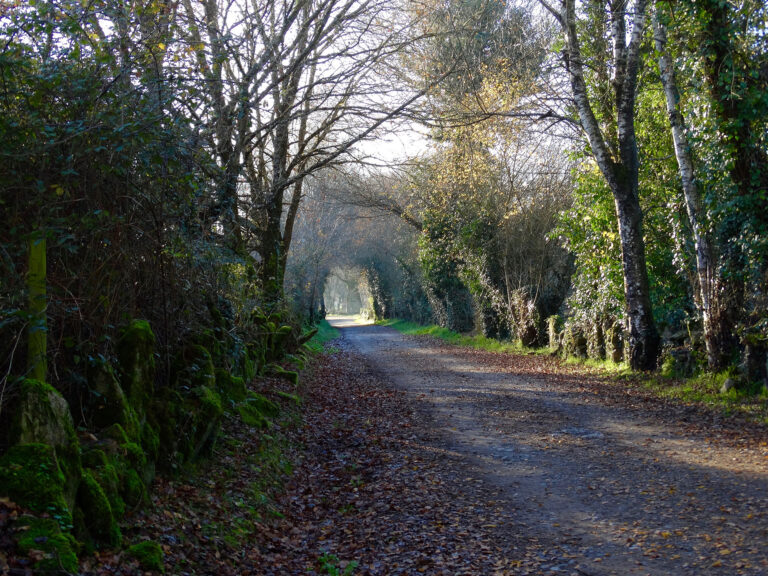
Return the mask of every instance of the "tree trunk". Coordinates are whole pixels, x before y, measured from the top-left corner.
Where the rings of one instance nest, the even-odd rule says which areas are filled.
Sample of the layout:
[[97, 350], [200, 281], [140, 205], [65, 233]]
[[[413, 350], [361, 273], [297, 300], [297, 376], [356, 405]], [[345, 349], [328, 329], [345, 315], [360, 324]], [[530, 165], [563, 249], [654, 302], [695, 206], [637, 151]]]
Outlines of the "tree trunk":
[[263, 257], [261, 272], [261, 285], [264, 292], [264, 301], [269, 304], [275, 304], [281, 301], [283, 296], [283, 283], [284, 273], [282, 249], [283, 244], [281, 227], [282, 213], [282, 202], [283, 192], [279, 191], [269, 206], [267, 215], [266, 226], [261, 239], [261, 253]]
[[645, 249], [642, 231], [642, 213], [637, 192], [637, 185], [632, 186], [631, 182], [620, 181], [611, 186], [614, 195], [620, 235], [628, 331], [629, 359], [632, 369], [641, 370], [654, 370], [659, 352], [660, 338], [654, 322], [651, 305], [645, 255]]
[[625, 4], [611, 3], [611, 33], [613, 37], [614, 78], [613, 84], [618, 132], [618, 160], [614, 156], [595, 116], [586, 83], [577, 26], [575, 0], [565, 0], [563, 14], [553, 12], [563, 26], [566, 38], [566, 65], [577, 110], [597, 163], [611, 190], [614, 197], [621, 243], [627, 320], [630, 366], [638, 371], [655, 369], [660, 340], [651, 309], [642, 225], [643, 215], [638, 196], [638, 157], [634, 125], [635, 101], [641, 44], [645, 23], [646, 1], [638, 0], [635, 5], [633, 26], [629, 44], [627, 42]]
[[712, 243], [703, 224], [704, 214], [703, 201], [694, 176], [694, 169], [691, 151], [687, 138], [684, 119], [679, 106], [680, 98], [672, 60], [667, 50], [667, 28], [658, 2], [653, 17], [655, 46], [659, 56], [659, 66], [676, 156], [679, 168], [687, 214], [691, 225], [694, 240], [698, 286], [693, 287], [698, 294], [697, 303], [701, 313], [708, 365], [711, 370], [720, 370], [729, 355], [724, 335], [734, 333], [733, 314], [721, 309], [723, 304], [718, 297], [721, 292], [716, 276], [717, 265]]

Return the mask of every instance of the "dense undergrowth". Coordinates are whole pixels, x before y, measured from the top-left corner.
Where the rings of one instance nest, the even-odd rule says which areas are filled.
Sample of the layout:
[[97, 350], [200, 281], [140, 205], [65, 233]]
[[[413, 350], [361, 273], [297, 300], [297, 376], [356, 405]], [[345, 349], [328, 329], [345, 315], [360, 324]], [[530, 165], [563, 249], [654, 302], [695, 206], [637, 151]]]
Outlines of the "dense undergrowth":
[[[7, 399], [5, 415], [9, 446], [0, 459], [0, 495], [3, 499], [2, 526], [10, 536], [2, 545], [13, 569], [76, 573], [79, 559], [118, 552], [123, 549], [148, 570], [160, 566], [155, 544], [124, 536], [123, 528], [132, 524], [129, 519], [151, 501], [150, 493], [158, 472], [164, 478], [179, 478], [199, 468], [215, 451], [227, 423], [235, 420], [259, 434], [251, 465], [259, 469], [259, 485], [250, 486], [250, 498], [266, 504], [277, 474], [290, 470], [283, 460], [279, 427], [296, 420], [298, 370], [305, 368], [309, 356], [319, 351], [334, 332], [327, 323], [296, 338], [293, 326], [281, 323], [276, 313], [262, 320], [262, 338], [251, 340], [241, 355], [225, 324], [217, 325], [180, 349], [174, 360], [170, 386], [155, 387], [155, 337], [147, 321], [133, 321], [121, 334], [114, 364], [106, 362], [87, 373], [91, 402], [74, 404], [49, 384], [26, 378]], [[226, 435], [225, 444], [235, 457], [243, 448]]]
[[[186, 572], [215, 571], [219, 574], [263, 573], [267, 568], [259, 560], [254, 543], [272, 532], [271, 526], [282, 521], [284, 514], [283, 498], [286, 484], [303, 457], [305, 448], [296, 436], [304, 426], [307, 390], [305, 381], [312, 378], [320, 355], [333, 349], [326, 344], [339, 334], [323, 320], [318, 324], [318, 331], [305, 347], [309, 352], [301, 355], [302, 380], [298, 385], [287, 378], [261, 377], [248, 382], [247, 393], [250, 409], [242, 410], [243, 404], [232, 406], [224, 411], [220, 436], [210, 458], [199, 461], [176, 477], [165, 476], [157, 478], [151, 495], [152, 505], [125, 519], [122, 526], [127, 538], [132, 542], [158, 542], [163, 552], [161, 566], [173, 573]], [[102, 552], [96, 557], [86, 558], [82, 565], [92, 574], [134, 573], [135, 563], [127, 562], [120, 549]], [[157, 571], [157, 567], [137, 558], [140, 568]]]

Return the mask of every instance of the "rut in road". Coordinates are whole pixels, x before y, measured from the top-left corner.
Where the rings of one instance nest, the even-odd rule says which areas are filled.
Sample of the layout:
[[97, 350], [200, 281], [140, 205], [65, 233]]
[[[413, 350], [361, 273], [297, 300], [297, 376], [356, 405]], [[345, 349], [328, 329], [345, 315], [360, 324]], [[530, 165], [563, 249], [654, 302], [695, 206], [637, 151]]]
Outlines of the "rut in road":
[[336, 320], [346, 342], [361, 355], [380, 379], [408, 392], [426, 418], [439, 428], [437, 448], [449, 450], [475, 469], [480, 478], [501, 491], [512, 537], [525, 536], [543, 574], [768, 574], [768, 555], [765, 544], [768, 533], [768, 451], [763, 447], [741, 447], [684, 431], [681, 425], [629, 407], [604, 403], [599, 396], [577, 386], [565, 386], [544, 376], [517, 373], [513, 364], [499, 355], [449, 346], [431, 339], [406, 337], [391, 329], [374, 326], [355, 326]]

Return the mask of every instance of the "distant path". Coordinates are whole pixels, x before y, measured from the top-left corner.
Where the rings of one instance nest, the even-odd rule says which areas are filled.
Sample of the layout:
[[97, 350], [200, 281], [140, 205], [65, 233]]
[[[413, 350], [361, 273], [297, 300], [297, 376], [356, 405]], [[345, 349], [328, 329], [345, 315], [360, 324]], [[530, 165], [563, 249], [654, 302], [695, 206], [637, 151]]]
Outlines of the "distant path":
[[673, 420], [660, 419], [640, 408], [604, 402], [601, 397], [573, 381], [564, 386], [557, 378], [515, 369], [514, 358], [452, 347], [430, 339], [405, 337], [394, 330], [333, 317], [330, 322], [341, 329], [345, 346], [362, 355], [376, 377], [406, 391], [423, 415], [424, 432], [437, 449], [448, 450], [485, 482], [499, 491], [508, 523], [505, 529], [511, 538], [522, 542], [518, 563], [521, 573], [597, 575], [768, 574], [768, 447], [744, 446], [688, 432]]

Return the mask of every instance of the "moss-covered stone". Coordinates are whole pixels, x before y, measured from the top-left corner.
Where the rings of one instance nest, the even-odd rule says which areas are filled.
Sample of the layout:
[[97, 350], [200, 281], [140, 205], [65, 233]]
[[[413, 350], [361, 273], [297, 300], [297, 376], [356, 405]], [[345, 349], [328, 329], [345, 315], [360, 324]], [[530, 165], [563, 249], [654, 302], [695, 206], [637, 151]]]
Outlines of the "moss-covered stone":
[[36, 380], [26, 379], [21, 383], [19, 403], [14, 415], [14, 424], [12, 442], [20, 444], [42, 443], [54, 447], [68, 445], [74, 435], [74, 428], [68, 404], [58, 391], [47, 383]]
[[[112, 452], [108, 456], [99, 449], [89, 451], [87, 460], [95, 465], [89, 468], [89, 473], [97, 482], [105, 494], [110, 505], [113, 517], [118, 521], [125, 513], [126, 507], [135, 508], [147, 501], [146, 490], [146, 470], [148, 462], [142, 447], [134, 443], [128, 442], [119, 446], [119, 450]], [[101, 454], [101, 456], [91, 456], [92, 453]]]
[[62, 531], [56, 521], [48, 518], [22, 517], [15, 525], [19, 538], [17, 544], [19, 551], [25, 556], [33, 550], [42, 552], [44, 557], [36, 561], [33, 567], [34, 572], [54, 574], [73, 574], [78, 572], [78, 559], [75, 551], [77, 547], [75, 540], [71, 535]]
[[83, 510], [78, 506], [76, 506], [73, 512], [73, 532], [79, 544], [79, 551], [86, 555], [91, 555], [95, 550], [94, 544], [86, 528], [85, 518]]
[[602, 323], [598, 321], [591, 328], [588, 335], [588, 353], [589, 357], [598, 360], [606, 360], [606, 344], [604, 327]]
[[166, 386], [153, 401], [148, 417], [151, 425], [158, 435], [158, 453], [157, 462], [160, 469], [170, 473], [178, 468], [177, 456], [178, 444], [181, 436], [178, 423], [181, 419], [181, 406], [184, 400], [179, 392]]
[[163, 557], [163, 551], [159, 544], [152, 541], [145, 541], [128, 547], [127, 554], [138, 561], [140, 566], [145, 570], [151, 570], [160, 572], [164, 572]]
[[173, 371], [173, 377], [177, 390], [190, 390], [202, 386], [210, 388], [215, 388], [216, 384], [216, 378], [211, 355], [205, 347], [198, 344], [190, 344], [185, 346], [174, 362]]
[[157, 459], [159, 451], [159, 445], [160, 441], [158, 433], [150, 423], [145, 423], [142, 429], [141, 440], [141, 445], [148, 459], [154, 461]]
[[[160, 442], [157, 434], [151, 424], [147, 423], [142, 427], [141, 444], [131, 441], [130, 437], [119, 424], [114, 424], [101, 432], [101, 436], [106, 440], [114, 443], [115, 445], [110, 444], [109, 458], [113, 461], [119, 460], [121, 469], [134, 468], [144, 479], [145, 484], [149, 484], [155, 476], [155, 462], [158, 456], [158, 449]], [[167, 430], [170, 438], [173, 434], [173, 429]], [[145, 445], [149, 445], [150, 453], [145, 450]]]
[[71, 510], [65, 497], [66, 478], [60, 469], [52, 446], [37, 443], [12, 446], [0, 459], [0, 496], [6, 496], [24, 508], [37, 512], [50, 514], [65, 528], [72, 524]]
[[693, 376], [698, 369], [696, 356], [690, 349], [683, 347], [666, 349], [662, 354], [661, 359], [661, 367], [660, 371], [663, 376], [670, 378], [689, 378]]
[[58, 391], [48, 384], [40, 381], [28, 379], [22, 382], [18, 403], [14, 410], [11, 442], [22, 445], [43, 444], [51, 447], [64, 478], [63, 493], [69, 508], [73, 506], [81, 469], [80, 450], [68, 403]]
[[120, 476], [116, 467], [111, 463], [106, 465], [89, 471], [90, 472], [105, 494], [109, 502], [113, 517], [116, 519], [121, 518], [125, 513], [125, 501], [121, 495], [121, 487]]
[[156, 468], [156, 463], [159, 457], [160, 438], [158, 433], [150, 423], [146, 422], [142, 428], [141, 445], [146, 455], [146, 464], [142, 472], [143, 481], [146, 486], [150, 485], [154, 479]]
[[129, 467], [138, 470], [142, 470], [146, 465], [146, 456], [142, 448], [137, 443], [129, 442], [122, 445], [123, 452], [125, 460]]
[[564, 348], [567, 355], [583, 359], [587, 358], [588, 354], [588, 343], [583, 331], [580, 327], [574, 326], [567, 326], [564, 335]]
[[249, 392], [246, 404], [254, 406], [264, 415], [271, 418], [277, 417], [280, 413], [280, 409], [279, 405], [262, 395], [254, 392]]
[[77, 502], [83, 513], [83, 518], [88, 535], [98, 544], [105, 545], [109, 547], [119, 546], [122, 538], [118, 527], [108, 498], [104, 491], [90, 471], [85, 470], [83, 474], [77, 496]]
[[238, 411], [244, 423], [250, 426], [262, 429], [267, 429], [270, 425], [270, 420], [278, 416], [280, 412], [280, 407], [274, 402], [260, 394], [250, 392], [247, 400], [238, 406]]
[[92, 448], [82, 454], [82, 464], [83, 468], [97, 468], [101, 466], [105, 466], [109, 464], [106, 454], [103, 450], [96, 448]]
[[154, 404], [152, 421], [159, 431], [160, 440], [158, 465], [167, 472], [179, 471], [185, 464], [201, 455], [209, 453], [214, 446], [223, 412], [221, 398], [216, 391], [206, 386], [199, 386], [191, 390], [169, 390]]
[[285, 344], [293, 331], [293, 327], [285, 324], [281, 325], [277, 322], [269, 320], [264, 326], [265, 334], [265, 349], [264, 364], [275, 361], [283, 355], [285, 348]]
[[225, 351], [220, 338], [221, 334], [217, 334], [214, 330], [207, 329], [195, 335], [192, 339], [192, 343], [203, 347], [209, 352], [214, 366], [223, 366], [224, 362]]
[[298, 386], [299, 376], [298, 372], [284, 369], [282, 366], [275, 364], [269, 364], [265, 369], [266, 374], [270, 376], [274, 376], [286, 379], [290, 382], [295, 386]]
[[220, 418], [223, 412], [223, 408], [221, 398], [219, 394], [210, 388], [205, 386], [196, 387], [195, 393], [200, 403], [203, 417], [216, 419]]
[[154, 390], [155, 363], [154, 354], [156, 339], [147, 320], [134, 320], [127, 327], [118, 341], [117, 350], [120, 372], [122, 376], [121, 382], [131, 406], [140, 413], [144, 413]]
[[243, 422], [249, 426], [260, 429], [266, 429], [269, 427], [270, 423], [269, 419], [264, 416], [254, 405], [246, 403], [241, 403], [237, 408]]
[[125, 503], [129, 506], [133, 508], [137, 507], [147, 500], [146, 486], [135, 469], [127, 469], [122, 480], [121, 490]]
[[130, 404], [126, 395], [117, 380], [110, 365], [102, 362], [91, 364], [88, 370], [88, 417], [95, 428], [100, 429], [106, 428], [115, 423], [120, 424], [132, 439], [137, 439], [140, 432], [140, 420], [139, 416]]
[[562, 323], [562, 319], [557, 315], [551, 315], [547, 320], [547, 325], [548, 345], [551, 349], [556, 350], [560, 348], [561, 344], [561, 334], [560, 330]]
[[218, 393], [205, 386], [200, 386], [193, 391], [195, 400], [186, 403], [189, 413], [194, 415], [191, 436], [193, 441], [191, 458], [197, 458], [202, 455], [211, 453], [217, 436], [223, 411], [221, 399]]
[[121, 424], [115, 423], [103, 430], [99, 435], [103, 438], [114, 440], [116, 442], [120, 445], [124, 445], [130, 442], [130, 438]]
[[301, 399], [298, 395], [285, 392], [279, 390], [275, 392], [279, 397], [284, 399], [296, 405], [301, 405]]
[[220, 369], [216, 369], [215, 374], [217, 387], [225, 403], [230, 405], [242, 402], [247, 397], [247, 389], [243, 378], [232, 375], [228, 370]]
[[252, 380], [257, 374], [264, 362], [264, 357], [263, 350], [250, 347], [249, 346], [242, 358], [242, 373], [246, 381]]
[[609, 326], [606, 331], [606, 340], [607, 354], [613, 362], [619, 363], [623, 360], [624, 352], [623, 330], [620, 324], [614, 323]]

